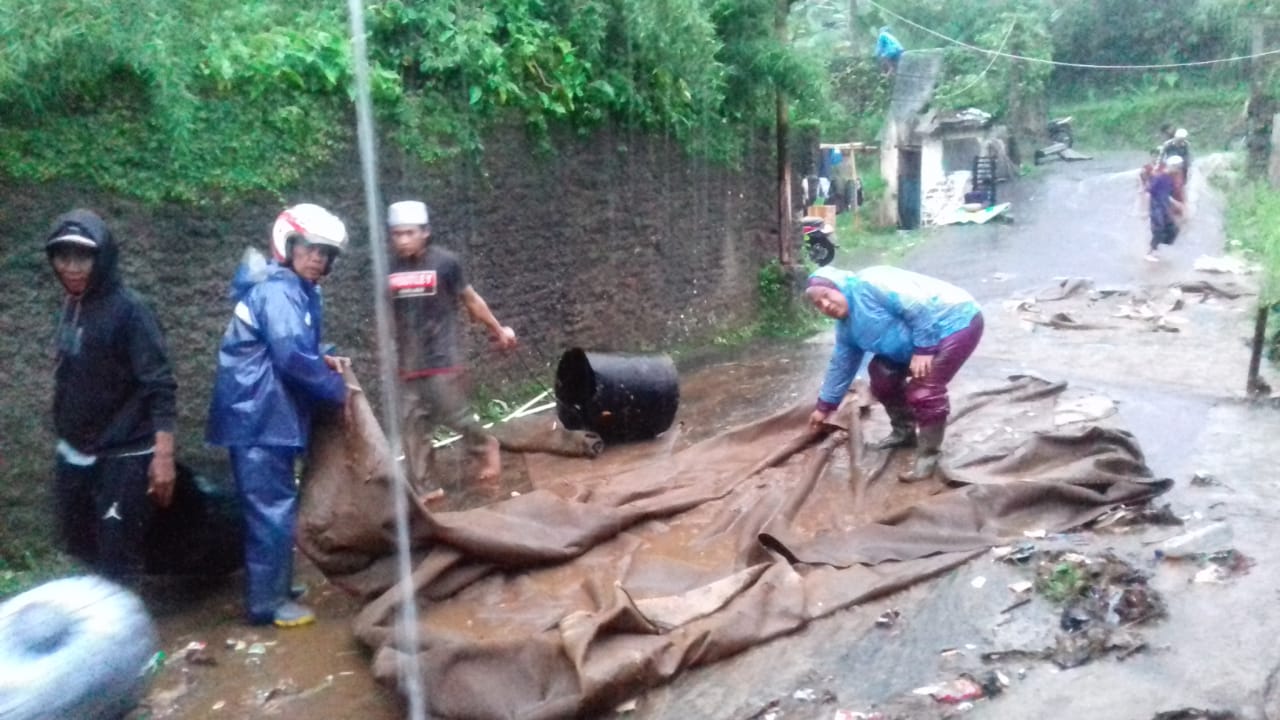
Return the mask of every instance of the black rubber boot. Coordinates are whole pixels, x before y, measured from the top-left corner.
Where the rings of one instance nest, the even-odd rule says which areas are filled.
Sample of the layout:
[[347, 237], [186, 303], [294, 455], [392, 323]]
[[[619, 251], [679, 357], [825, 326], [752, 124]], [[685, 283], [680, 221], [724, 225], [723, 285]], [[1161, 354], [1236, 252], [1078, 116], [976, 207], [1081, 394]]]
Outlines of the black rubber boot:
[[936, 474], [941, 456], [940, 448], [945, 435], [945, 424], [939, 424], [932, 426], [920, 428], [917, 434], [917, 449], [912, 470], [899, 476], [901, 482], [918, 482], [932, 479]]
[[885, 409], [890, 418], [892, 430], [889, 435], [871, 445], [872, 449], [883, 450], [904, 447], [914, 447], [917, 441], [914, 421], [908, 409], [904, 408], [891, 408], [886, 405]]

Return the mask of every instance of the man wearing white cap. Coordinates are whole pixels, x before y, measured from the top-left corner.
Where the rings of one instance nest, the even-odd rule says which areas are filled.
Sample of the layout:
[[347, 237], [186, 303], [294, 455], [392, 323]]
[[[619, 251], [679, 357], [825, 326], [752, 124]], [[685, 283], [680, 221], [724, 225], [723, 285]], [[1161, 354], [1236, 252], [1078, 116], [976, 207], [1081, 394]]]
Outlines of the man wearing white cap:
[[498, 440], [484, 432], [471, 412], [463, 383], [457, 324], [459, 306], [465, 309], [470, 319], [484, 326], [500, 350], [514, 349], [517, 341], [514, 331], [497, 320], [483, 298], [467, 282], [460, 262], [452, 252], [429, 241], [431, 236], [427, 206], [419, 201], [401, 201], [388, 206], [387, 221], [394, 253], [389, 284], [394, 309], [401, 380], [403, 384], [404, 452], [409, 463], [410, 479], [421, 494], [433, 485], [428, 476], [433, 447], [432, 436], [436, 428], [442, 425], [462, 434], [475, 465], [473, 474], [478, 483], [495, 483], [502, 471]]
[[1173, 136], [1163, 144], [1162, 161], [1166, 162], [1173, 157], [1180, 157], [1182, 162], [1182, 171], [1185, 177], [1189, 172], [1191, 156], [1189, 148], [1188, 131], [1184, 128], [1179, 128], [1174, 131]]

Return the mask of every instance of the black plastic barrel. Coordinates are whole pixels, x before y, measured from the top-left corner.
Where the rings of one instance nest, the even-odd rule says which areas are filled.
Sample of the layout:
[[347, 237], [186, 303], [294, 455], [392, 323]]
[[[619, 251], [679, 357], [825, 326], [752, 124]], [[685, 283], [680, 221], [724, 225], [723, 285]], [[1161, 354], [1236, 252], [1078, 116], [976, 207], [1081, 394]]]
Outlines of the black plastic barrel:
[[158, 510], [147, 533], [145, 567], [149, 575], [199, 575], [210, 576], [226, 574], [243, 567], [244, 525], [238, 497], [231, 482], [218, 482], [195, 472], [188, 466], [178, 462], [172, 503], [166, 508]]
[[665, 354], [623, 354], [590, 352], [574, 347], [562, 355], [557, 368], [555, 386], [558, 417], [566, 429], [593, 431], [607, 442], [621, 442], [650, 439], [667, 430], [673, 422], [679, 403], [678, 375], [673, 360]]

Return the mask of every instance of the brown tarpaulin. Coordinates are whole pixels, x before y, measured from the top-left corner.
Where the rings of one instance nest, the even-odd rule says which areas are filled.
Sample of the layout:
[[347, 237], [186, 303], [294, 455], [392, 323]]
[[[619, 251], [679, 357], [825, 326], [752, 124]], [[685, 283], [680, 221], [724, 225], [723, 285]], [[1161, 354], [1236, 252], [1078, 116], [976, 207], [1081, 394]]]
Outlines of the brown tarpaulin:
[[[398, 648], [393, 630], [399, 593], [390, 583], [391, 522], [386, 444], [366, 403], [358, 401], [355, 429], [318, 428], [302, 510], [299, 544], [333, 580], [371, 598], [354, 625], [358, 639], [375, 650], [374, 672], [393, 685], [400, 653], [417, 652], [432, 715], [450, 718], [560, 718], [598, 713], [695, 665], [712, 662], [797, 629], [814, 618], [920, 582], [1026, 531], [1062, 531], [1088, 521], [1116, 504], [1141, 501], [1166, 490], [1169, 482], [1153, 480], [1131, 435], [1096, 421], [1055, 426], [1053, 407], [1071, 394], [1064, 384], [1018, 376], [1005, 385], [972, 395], [955, 410], [946, 448], [946, 482], [900, 484], [894, 477], [906, 455], [864, 451], [851, 468], [848, 437], [860, 435], [858, 415], [846, 403], [841, 430], [801, 442], [809, 409], [800, 407], [686, 447], [676, 432], [655, 442], [612, 449], [594, 461], [530, 454], [525, 465], [534, 490], [479, 509], [433, 514], [418, 506], [414, 518], [418, 645]], [[779, 447], [798, 449], [779, 463]]]

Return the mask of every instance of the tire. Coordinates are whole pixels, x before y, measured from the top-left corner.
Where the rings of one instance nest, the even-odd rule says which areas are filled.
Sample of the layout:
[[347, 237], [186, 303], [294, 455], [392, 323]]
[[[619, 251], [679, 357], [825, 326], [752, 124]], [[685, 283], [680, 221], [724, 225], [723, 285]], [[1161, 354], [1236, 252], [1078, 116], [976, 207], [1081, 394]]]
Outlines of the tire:
[[820, 266], [825, 266], [829, 264], [834, 260], [836, 249], [833, 243], [828, 239], [824, 237], [818, 237], [810, 235], [807, 242], [809, 259], [816, 264]]
[[74, 577], [47, 583], [0, 604], [0, 718], [7, 720], [71, 720], [85, 718], [117, 719], [125, 716], [141, 699], [151, 678], [145, 671], [157, 651], [159, 643], [154, 626], [143, 604], [132, 592], [98, 577]]

